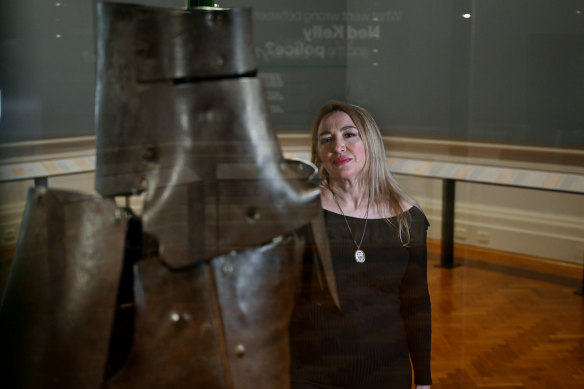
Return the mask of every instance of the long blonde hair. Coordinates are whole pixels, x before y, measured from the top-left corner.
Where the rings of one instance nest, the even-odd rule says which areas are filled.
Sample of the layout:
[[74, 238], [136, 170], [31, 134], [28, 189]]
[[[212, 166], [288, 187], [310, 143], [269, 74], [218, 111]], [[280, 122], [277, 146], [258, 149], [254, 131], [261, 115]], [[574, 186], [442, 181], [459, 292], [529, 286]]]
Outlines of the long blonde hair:
[[[370, 113], [363, 108], [355, 105], [336, 101], [331, 101], [320, 108], [312, 124], [311, 160], [318, 168], [322, 186], [328, 187], [328, 173], [324, 168], [323, 164], [318, 155], [318, 131], [320, 124], [324, 117], [334, 112], [344, 112], [350, 117], [357, 128], [364, 144], [366, 156], [365, 164], [358, 179], [369, 187], [371, 199], [374, 205], [384, 207], [397, 217], [399, 237], [403, 245], [408, 245], [410, 241], [410, 221], [402, 206], [404, 202], [408, 202], [419, 208], [417, 203], [397, 182], [393, 177], [388, 166], [385, 148], [380, 130]], [[387, 222], [391, 224], [391, 220], [386, 218]]]

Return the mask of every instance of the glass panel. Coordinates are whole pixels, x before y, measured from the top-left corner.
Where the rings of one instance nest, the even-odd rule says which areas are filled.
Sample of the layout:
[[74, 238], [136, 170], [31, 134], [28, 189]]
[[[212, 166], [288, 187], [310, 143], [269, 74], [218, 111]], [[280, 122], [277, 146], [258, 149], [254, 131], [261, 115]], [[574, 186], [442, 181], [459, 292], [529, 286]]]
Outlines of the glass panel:
[[[387, 134], [567, 147], [584, 147], [584, 20], [582, 0], [551, 2], [547, 0], [446, 0], [438, 2], [431, 0], [333, 0], [311, 1], [230, 0], [220, 2], [221, 6], [252, 6], [254, 11], [255, 36], [260, 74], [264, 80], [275, 127], [280, 130], [305, 130], [316, 107], [331, 98], [359, 103], [368, 108]], [[92, 1], [37, 1], [29, 2], [2, 2], [0, 9], [2, 36], [0, 40], [0, 142], [93, 134], [95, 63]], [[184, 0], [133, 1], [129, 2], [170, 7], [184, 7]]]

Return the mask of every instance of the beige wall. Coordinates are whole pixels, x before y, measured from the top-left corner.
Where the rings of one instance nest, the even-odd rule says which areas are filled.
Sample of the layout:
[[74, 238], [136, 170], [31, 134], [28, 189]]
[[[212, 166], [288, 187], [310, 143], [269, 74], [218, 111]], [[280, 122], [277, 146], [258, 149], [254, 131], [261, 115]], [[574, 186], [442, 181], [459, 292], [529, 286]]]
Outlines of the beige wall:
[[[584, 259], [584, 195], [572, 194], [480, 184], [458, 182], [456, 193], [455, 241], [462, 243], [574, 263], [582, 263]], [[10, 246], [16, 243], [20, 221], [25, 204], [27, 188], [35, 184], [31, 181], [0, 183], [0, 246]], [[442, 181], [437, 179], [398, 175], [396, 179], [417, 199], [426, 212], [431, 224], [428, 236], [433, 239], [441, 239], [441, 209]], [[49, 178], [50, 187], [93, 193], [93, 172]], [[308, 141], [306, 135], [296, 136], [280, 135], [284, 155], [308, 159]], [[37, 150], [33, 156], [10, 160], [19, 162], [84, 155], [94, 152], [90, 146], [76, 151], [69, 149], [61, 152], [53, 148], [45, 155]], [[422, 155], [416, 150], [404, 150], [394, 146], [394, 156], [433, 159], [450, 159], [438, 152]], [[565, 170], [580, 173], [583, 167], [566, 165]], [[489, 164], [508, 164], [506, 160], [494, 159]], [[529, 164], [533, 168], [542, 168], [549, 165], [540, 166]], [[133, 202], [139, 208], [140, 198]], [[554, 171], [564, 167], [554, 165]], [[482, 158], [481, 163], [489, 162]], [[518, 163], [525, 165], [525, 161]]]
[[[574, 194], [473, 183], [456, 182], [455, 228], [455, 242], [579, 264], [584, 263], [584, 194]], [[387, 138], [386, 145], [388, 156], [395, 157], [454, 162], [584, 174], [583, 150], [573, 150], [490, 144], [469, 145], [465, 142], [455, 142], [425, 139]], [[429, 238], [441, 239], [442, 179], [397, 175], [396, 179], [414, 196], [424, 209], [430, 221]], [[281, 136], [286, 155], [309, 159], [306, 136]]]

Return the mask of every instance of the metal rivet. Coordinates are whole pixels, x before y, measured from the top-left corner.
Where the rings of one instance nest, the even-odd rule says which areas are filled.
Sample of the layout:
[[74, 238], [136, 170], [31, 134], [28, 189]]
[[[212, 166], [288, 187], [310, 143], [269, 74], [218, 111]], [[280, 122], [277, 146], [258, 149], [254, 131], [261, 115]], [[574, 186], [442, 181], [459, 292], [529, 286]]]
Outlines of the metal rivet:
[[176, 322], [178, 322], [180, 319], [180, 315], [178, 313], [174, 312], [172, 313], [171, 313], [170, 317], [171, 321]]
[[240, 344], [235, 347], [235, 355], [240, 358], [241, 358], [245, 355], [246, 351], [245, 346], [241, 344]]
[[216, 61], [216, 65], [220, 67], [224, 65], [226, 61], [224, 56], [221, 56], [221, 55], [217, 57]]
[[139, 188], [135, 188], [133, 189], [137, 191], [137, 193], [139, 193], [147, 188], [147, 182], [146, 178], [142, 176], [138, 178], [139, 184]]
[[221, 25], [224, 21], [224, 17], [221, 13], [211, 12], [206, 15], [206, 22], [211, 26], [217, 26]]
[[222, 265], [222, 272], [224, 275], [228, 275], [232, 273], [233, 273], [234, 269], [233, 265], [229, 263]]
[[155, 160], [156, 156], [156, 151], [153, 146], [152, 148], [151, 146], [145, 149], [142, 158], [147, 161], [151, 161]]
[[119, 208], [115, 208], [114, 211], [114, 220], [117, 224], [118, 223], [122, 220], [122, 213], [120, 209]]
[[212, 122], [214, 119], [215, 115], [212, 109], [210, 108], [207, 109], [206, 108], [202, 114], [202, 118], [203, 122], [208, 123]]
[[253, 207], [251, 208], [249, 208], [246, 214], [246, 215], [248, 222], [253, 223], [254, 223], [260, 219], [261, 215], [258, 209], [257, 209]]

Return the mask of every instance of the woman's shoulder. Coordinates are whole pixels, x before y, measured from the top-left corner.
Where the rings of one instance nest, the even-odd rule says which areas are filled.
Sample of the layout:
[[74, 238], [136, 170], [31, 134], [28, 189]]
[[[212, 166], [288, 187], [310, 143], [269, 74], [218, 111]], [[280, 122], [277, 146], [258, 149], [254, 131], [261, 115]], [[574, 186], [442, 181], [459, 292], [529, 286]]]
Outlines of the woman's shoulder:
[[420, 224], [426, 228], [430, 225], [428, 220], [425, 214], [421, 208], [417, 205], [412, 205], [404, 211], [406, 212], [404, 213], [408, 214], [411, 219], [412, 223]]
[[417, 202], [414, 202], [406, 199], [402, 199], [400, 203], [401, 208], [406, 215], [411, 218], [412, 222], [421, 223], [424, 225], [429, 226], [429, 223], [423, 211]]
[[411, 241], [413, 243], [425, 243], [426, 239], [427, 230], [430, 224], [426, 216], [421, 208], [417, 205], [411, 205], [411, 207], [405, 211], [406, 214], [409, 219], [409, 226]]

